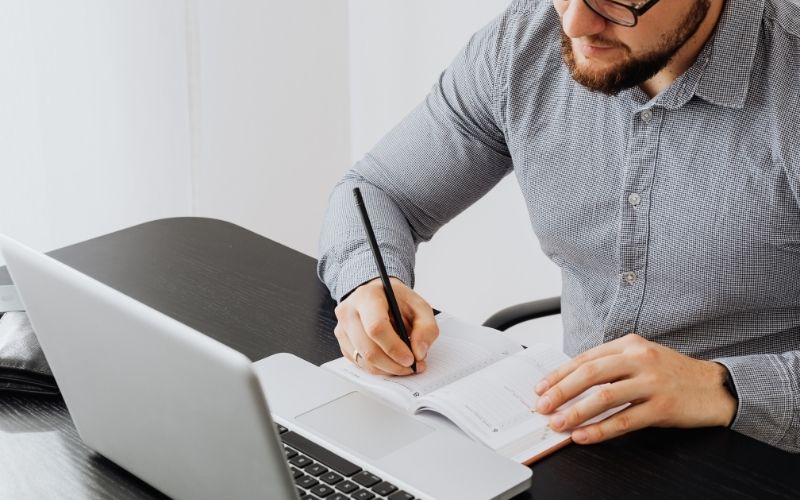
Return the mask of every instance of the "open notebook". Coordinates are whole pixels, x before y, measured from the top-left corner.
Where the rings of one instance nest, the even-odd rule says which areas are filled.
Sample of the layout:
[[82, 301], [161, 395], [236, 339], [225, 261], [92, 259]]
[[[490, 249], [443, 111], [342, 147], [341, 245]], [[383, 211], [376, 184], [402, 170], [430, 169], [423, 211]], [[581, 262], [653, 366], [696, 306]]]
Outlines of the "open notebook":
[[[569, 359], [565, 354], [545, 344], [530, 345], [527, 349], [492, 329], [469, 324], [445, 313], [436, 316], [441, 335], [431, 348], [426, 361], [427, 369], [424, 373], [402, 377], [390, 376], [375, 376], [363, 371], [344, 358], [339, 358], [322, 366], [359, 384], [377, 396], [410, 413], [426, 411], [434, 411], [448, 418], [471, 438], [516, 461], [528, 464], [569, 443], [570, 434], [552, 431], [548, 426], [549, 418], [533, 411], [537, 398], [533, 388], [546, 374]], [[588, 394], [591, 390], [565, 404], [562, 410]], [[598, 417], [594, 421], [604, 418], [618, 409], [614, 409]]]

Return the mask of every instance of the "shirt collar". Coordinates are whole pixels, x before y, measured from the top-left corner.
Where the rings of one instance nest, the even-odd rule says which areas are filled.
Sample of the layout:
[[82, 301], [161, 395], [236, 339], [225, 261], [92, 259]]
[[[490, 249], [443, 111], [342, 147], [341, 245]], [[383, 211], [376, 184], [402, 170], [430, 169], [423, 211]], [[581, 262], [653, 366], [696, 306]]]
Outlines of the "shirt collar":
[[697, 62], [706, 66], [695, 90], [695, 95], [713, 104], [740, 109], [744, 106], [748, 93], [764, 8], [765, 0], [726, 0], [725, 5], [714, 35], [700, 55]]

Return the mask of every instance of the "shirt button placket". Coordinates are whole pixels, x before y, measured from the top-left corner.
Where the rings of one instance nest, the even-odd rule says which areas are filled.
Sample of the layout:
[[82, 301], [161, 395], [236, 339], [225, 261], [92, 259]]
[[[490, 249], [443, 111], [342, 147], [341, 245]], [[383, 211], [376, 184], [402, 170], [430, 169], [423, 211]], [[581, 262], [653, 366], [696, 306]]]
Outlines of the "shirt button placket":
[[622, 222], [620, 240], [620, 288], [618, 298], [612, 310], [613, 320], [609, 322], [609, 328], [605, 334], [605, 340], [611, 340], [637, 328], [636, 323], [644, 291], [643, 281], [646, 264], [649, 202], [648, 196], [653, 178], [654, 165], [658, 143], [659, 111], [652, 109], [645, 109], [633, 115], [633, 125], [630, 138], [629, 165], [624, 181], [623, 190]]

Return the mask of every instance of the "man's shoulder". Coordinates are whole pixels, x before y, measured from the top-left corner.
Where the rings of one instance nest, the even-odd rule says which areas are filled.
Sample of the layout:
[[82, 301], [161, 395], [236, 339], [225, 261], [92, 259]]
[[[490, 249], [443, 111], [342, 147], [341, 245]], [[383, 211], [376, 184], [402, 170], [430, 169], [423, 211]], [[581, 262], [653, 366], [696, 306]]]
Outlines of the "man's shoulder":
[[800, 0], [767, 0], [765, 7], [765, 20], [768, 21], [770, 29], [775, 33], [784, 35], [794, 42], [795, 44], [800, 43]]
[[552, 0], [514, 0], [508, 5], [508, 13], [516, 13], [535, 12], [545, 6], [552, 6]]
[[[800, 136], [800, 71], [796, 71], [800, 64], [800, 0], [766, 0], [763, 22], [762, 49], [763, 59], [757, 63], [755, 76], [766, 99], [767, 108], [772, 114], [771, 126], [780, 145], [778, 150], [789, 175], [796, 183], [800, 181], [800, 149], [796, 138]], [[794, 188], [798, 190], [796, 196], [800, 196], [800, 184], [795, 184]]]
[[551, 0], [513, 0], [498, 20], [500, 24], [498, 32], [501, 39], [501, 43], [509, 46], [512, 56], [520, 51], [528, 52], [534, 45], [547, 52], [560, 47], [557, 43], [555, 47], [551, 42], [559, 39], [561, 25], [560, 20]]
[[552, 58], [554, 53], [560, 54], [559, 36], [560, 32], [560, 20], [553, 6], [552, 0], [512, 0], [496, 18], [473, 36], [470, 43], [472, 50], [467, 50], [478, 58], [490, 54], [490, 59], [495, 61], [500, 74], [508, 74], [520, 58], [530, 61], [535, 60], [541, 62]]
[[521, 25], [525, 27], [543, 27], [551, 29], [560, 25], [557, 14], [553, 6], [552, 0], [513, 0], [507, 7], [499, 19], [501, 23], [508, 24]]
[[[770, 68], [767, 72], [771, 78], [765, 83], [771, 86], [777, 87], [778, 93], [774, 97], [781, 100], [783, 104], [795, 110], [800, 109], [800, 72], [796, 71], [800, 63], [800, 0], [766, 0], [762, 38], [764, 59], [760, 66]], [[792, 121], [796, 124], [800, 124], [800, 120], [795, 117]]]

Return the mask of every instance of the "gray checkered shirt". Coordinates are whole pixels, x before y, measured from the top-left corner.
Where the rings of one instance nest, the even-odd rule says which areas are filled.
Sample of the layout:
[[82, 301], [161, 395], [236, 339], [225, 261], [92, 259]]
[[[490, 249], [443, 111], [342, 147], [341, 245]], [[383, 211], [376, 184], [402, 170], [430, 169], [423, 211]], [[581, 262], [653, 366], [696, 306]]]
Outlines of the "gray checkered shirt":
[[343, 177], [332, 193], [321, 238], [319, 273], [337, 300], [376, 274], [353, 201], [351, 187], [362, 187], [390, 273], [412, 285], [415, 248], [513, 171], [529, 208], [531, 224], [546, 255], [561, 267], [563, 276], [562, 305], [566, 353], [573, 355], [631, 332], [697, 358], [717, 360], [730, 370], [740, 399], [733, 429], [781, 448], [800, 453], [800, 5], [797, 0], [727, 0], [718, 28], [692, 67], [659, 96], [650, 99], [637, 87], [611, 97], [587, 91], [571, 79], [560, 54], [559, 20], [550, 0], [519, 0], [473, 37], [424, 100]]

